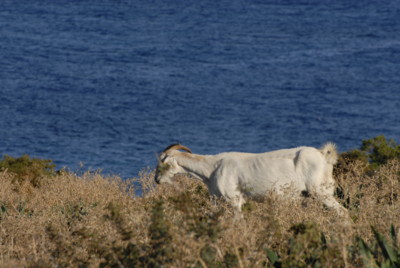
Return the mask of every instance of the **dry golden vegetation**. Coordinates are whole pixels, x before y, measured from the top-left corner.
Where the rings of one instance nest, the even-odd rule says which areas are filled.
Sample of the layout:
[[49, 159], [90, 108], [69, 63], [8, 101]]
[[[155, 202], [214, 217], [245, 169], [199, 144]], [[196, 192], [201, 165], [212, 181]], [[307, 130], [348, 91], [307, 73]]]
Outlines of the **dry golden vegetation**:
[[[271, 194], [259, 201], [250, 201], [244, 205], [244, 220], [235, 220], [233, 210], [225, 201], [211, 198], [204, 185], [184, 176], [176, 176], [174, 185], [154, 185], [153, 172], [149, 170], [145, 171], [136, 179], [124, 181], [116, 177], [105, 177], [98, 173], [88, 172], [80, 176], [64, 171], [54, 172], [51, 166], [44, 166], [46, 173], [40, 179], [31, 180], [32, 174], [27, 171], [20, 173], [12, 170], [12, 165], [1, 169], [0, 180], [0, 267], [364, 267], [395, 267], [399, 265], [400, 191], [400, 161], [395, 156], [373, 167], [367, 160], [357, 160], [353, 152], [345, 154], [335, 169], [334, 175], [338, 183], [337, 199], [349, 209], [349, 218], [340, 218], [311, 197], [302, 197], [286, 200]], [[142, 196], [135, 196], [136, 187], [141, 187]]]

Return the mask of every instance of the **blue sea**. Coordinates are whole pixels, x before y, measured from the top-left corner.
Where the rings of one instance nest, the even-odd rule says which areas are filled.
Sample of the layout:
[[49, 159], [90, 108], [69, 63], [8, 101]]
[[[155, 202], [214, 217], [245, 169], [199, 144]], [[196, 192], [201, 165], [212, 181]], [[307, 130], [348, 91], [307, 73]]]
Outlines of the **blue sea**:
[[363, 140], [382, 134], [400, 143], [400, 0], [363, 1], [347, 0], [324, 1], [314, 0], [251, 0], [247, 1], [225, 0], [178, 0], [174, 1], [144, 0], [1, 0], [0, 5], [0, 153], [17, 157], [23, 154], [53, 160], [59, 168], [65, 167], [71, 170], [100, 170], [104, 173], [129, 178], [137, 176], [141, 170], [155, 165], [155, 154], [172, 143], [180, 142], [199, 154], [213, 154], [225, 151], [261, 152], [303, 145], [319, 147], [327, 141], [334, 141], [341, 152], [358, 148]]

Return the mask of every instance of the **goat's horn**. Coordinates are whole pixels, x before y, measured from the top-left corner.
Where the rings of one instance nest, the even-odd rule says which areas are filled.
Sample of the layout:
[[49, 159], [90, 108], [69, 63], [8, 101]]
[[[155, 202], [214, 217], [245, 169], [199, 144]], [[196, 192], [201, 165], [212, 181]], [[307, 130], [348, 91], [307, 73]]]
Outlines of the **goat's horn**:
[[192, 153], [192, 151], [188, 148], [185, 146], [178, 144], [174, 144], [166, 148], [163, 152], [166, 153], [172, 150], [183, 150], [187, 152]]

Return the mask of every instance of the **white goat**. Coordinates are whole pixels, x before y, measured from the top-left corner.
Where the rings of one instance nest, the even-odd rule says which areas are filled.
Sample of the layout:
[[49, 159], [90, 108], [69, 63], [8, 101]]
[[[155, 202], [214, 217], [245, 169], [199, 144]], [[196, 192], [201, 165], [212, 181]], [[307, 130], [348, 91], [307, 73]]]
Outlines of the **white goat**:
[[168, 147], [158, 156], [158, 164], [155, 177], [156, 183], [172, 183], [171, 178], [178, 173], [189, 174], [203, 181], [207, 186], [210, 193], [217, 196], [226, 198], [237, 211], [241, 212], [241, 207], [244, 202], [244, 195], [252, 197], [261, 196], [271, 190], [281, 194], [287, 188], [293, 189], [299, 193], [306, 191], [319, 199], [329, 208], [333, 208], [341, 215], [346, 214], [346, 209], [337, 202], [334, 197], [335, 182], [332, 175], [333, 166], [338, 158], [335, 145], [327, 142], [320, 150], [312, 147], [301, 147], [290, 149], [286, 149], [257, 154], [248, 153], [228, 152], [215, 155], [201, 155], [193, 154], [189, 148], [179, 144], [175, 144]]

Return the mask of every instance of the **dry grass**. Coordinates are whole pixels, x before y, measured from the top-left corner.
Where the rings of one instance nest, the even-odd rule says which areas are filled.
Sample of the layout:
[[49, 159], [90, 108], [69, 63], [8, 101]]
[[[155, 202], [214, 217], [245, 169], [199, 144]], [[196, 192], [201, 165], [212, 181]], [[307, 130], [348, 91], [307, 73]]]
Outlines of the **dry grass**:
[[[335, 212], [324, 209], [320, 203], [310, 197], [299, 200], [284, 200], [272, 195], [261, 201], [251, 201], [244, 206], [244, 220], [235, 221], [232, 210], [224, 201], [210, 198], [205, 187], [200, 183], [182, 176], [177, 178], [174, 186], [163, 185], [155, 187], [152, 172], [146, 170], [137, 180], [123, 181], [118, 178], [105, 178], [99, 174], [87, 173], [79, 177], [69, 173], [60, 174], [39, 187], [34, 187], [28, 183], [21, 185], [13, 183], [12, 175], [6, 172], [0, 173], [0, 267], [215, 267], [267, 267], [272, 265], [268, 258], [269, 249], [280, 256], [279, 265], [286, 267], [306, 267], [319, 264], [323, 267], [359, 267], [363, 265], [356, 240], [357, 235], [373, 245], [374, 241], [371, 225], [386, 236], [392, 224], [399, 232], [400, 222], [400, 161], [394, 160], [372, 172], [367, 172], [365, 164], [358, 162], [342, 165], [334, 171], [340, 188], [340, 201], [349, 208], [350, 222], [336, 216]], [[143, 197], [134, 196], [134, 187], [138, 180], [142, 183]]]

